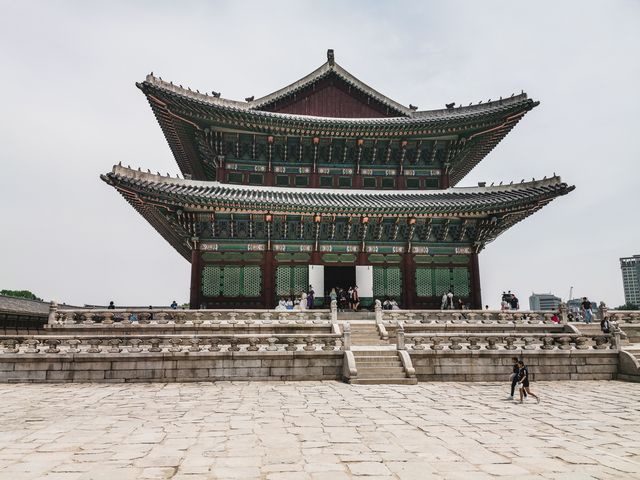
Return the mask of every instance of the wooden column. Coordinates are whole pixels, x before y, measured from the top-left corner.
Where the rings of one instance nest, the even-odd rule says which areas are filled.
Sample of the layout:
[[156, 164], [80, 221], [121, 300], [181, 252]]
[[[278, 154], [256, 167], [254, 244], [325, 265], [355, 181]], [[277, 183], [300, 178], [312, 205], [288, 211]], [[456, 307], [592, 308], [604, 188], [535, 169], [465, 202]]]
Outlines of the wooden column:
[[481, 296], [480, 273], [479, 270], [478, 253], [472, 253], [471, 256], [470, 268], [471, 280], [471, 309], [481, 309], [483, 308]]
[[191, 257], [191, 274], [190, 297], [190, 309], [199, 309], [201, 302], [201, 290], [202, 270], [201, 253], [197, 244], [192, 248]]
[[275, 308], [275, 298], [274, 285], [275, 281], [274, 274], [274, 256], [272, 250], [267, 250], [264, 255], [263, 264], [263, 289], [262, 298], [263, 308]]
[[401, 309], [411, 309], [415, 308], [416, 291], [415, 278], [415, 263], [412, 253], [403, 253], [402, 274], [403, 283], [402, 288], [402, 302]]

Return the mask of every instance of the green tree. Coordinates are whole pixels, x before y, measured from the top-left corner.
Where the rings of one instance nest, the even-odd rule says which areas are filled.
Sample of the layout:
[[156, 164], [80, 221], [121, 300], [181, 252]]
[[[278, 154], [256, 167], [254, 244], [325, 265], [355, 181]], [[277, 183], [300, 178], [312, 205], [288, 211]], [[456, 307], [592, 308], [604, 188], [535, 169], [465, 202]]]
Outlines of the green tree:
[[636, 305], [632, 303], [627, 303], [623, 305], [616, 308], [616, 310], [640, 310], [640, 308]]
[[29, 299], [34, 300], [42, 301], [42, 299], [38, 297], [30, 291], [26, 290], [0, 290], [0, 295], [8, 296], [12, 297]]

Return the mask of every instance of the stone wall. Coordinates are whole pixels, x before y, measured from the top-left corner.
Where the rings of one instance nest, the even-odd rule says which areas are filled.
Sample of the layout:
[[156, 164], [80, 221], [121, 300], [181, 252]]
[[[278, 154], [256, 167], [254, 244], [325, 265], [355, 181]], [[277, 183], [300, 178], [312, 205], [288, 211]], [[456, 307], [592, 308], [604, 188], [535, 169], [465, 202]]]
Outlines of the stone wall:
[[108, 354], [104, 353], [58, 354], [1, 354], [0, 359], [0, 383], [19, 382], [170, 382], [233, 380], [340, 380], [342, 376], [343, 351], [300, 351], [290, 352], [284, 351], [262, 352], [180, 352]]
[[511, 357], [516, 356], [523, 359], [529, 368], [532, 380], [612, 380], [616, 378], [618, 366], [618, 352], [614, 350], [590, 350], [550, 351], [538, 350], [530, 351], [518, 350], [506, 351], [502, 350], [465, 352], [424, 350], [422, 351], [409, 351], [418, 381], [507, 381], [512, 371]]

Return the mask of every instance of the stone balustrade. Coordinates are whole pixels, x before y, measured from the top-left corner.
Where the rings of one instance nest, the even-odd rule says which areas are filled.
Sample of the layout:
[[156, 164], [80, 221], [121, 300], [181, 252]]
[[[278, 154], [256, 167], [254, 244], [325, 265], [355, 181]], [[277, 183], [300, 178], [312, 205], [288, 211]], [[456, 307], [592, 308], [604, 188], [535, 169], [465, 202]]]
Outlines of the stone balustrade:
[[640, 325], [640, 311], [609, 310], [608, 309], [607, 315], [610, 320], [615, 321], [619, 324], [636, 324]]
[[[416, 351], [432, 350], [437, 351], [445, 350], [452, 351], [489, 350], [540, 350], [544, 351], [553, 350], [617, 350], [620, 344], [619, 335], [596, 335], [560, 334], [529, 335], [515, 334], [420, 334], [405, 334], [403, 345], [407, 350]], [[401, 348], [399, 342], [397, 347]]]
[[84, 326], [89, 327], [97, 325], [104, 328], [113, 327], [137, 327], [146, 325], [206, 327], [235, 326], [289, 325], [306, 326], [329, 326], [331, 322], [331, 311], [327, 309], [299, 310], [243, 310], [231, 309], [209, 310], [153, 309], [138, 308], [126, 309], [60, 309], [53, 307], [49, 317], [48, 328], [58, 328]]
[[430, 324], [466, 324], [470, 325], [477, 324], [506, 325], [510, 324], [535, 325], [558, 325], [551, 320], [553, 313], [546, 311], [518, 311], [484, 310], [379, 310], [378, 315], [385, 326], [395, 326], [401, 321], [407, 325]]
[[147, 336], [129, 335], [71, 336], [45, 335], [20, 337], [14, 336], [0, 338], [1, 351], [0, 356], [8, 354], [55, 354], [59, 355], [80, 354], [116, 354], [209, 352], [266, 352], [325, 351], [330, 352], [342, 350], [343, 335], [335, 334], [311, 335], [299, 334], [289, 335], [242, 335], [222, 336], [204, 335], [192, 336], [170, 335]]

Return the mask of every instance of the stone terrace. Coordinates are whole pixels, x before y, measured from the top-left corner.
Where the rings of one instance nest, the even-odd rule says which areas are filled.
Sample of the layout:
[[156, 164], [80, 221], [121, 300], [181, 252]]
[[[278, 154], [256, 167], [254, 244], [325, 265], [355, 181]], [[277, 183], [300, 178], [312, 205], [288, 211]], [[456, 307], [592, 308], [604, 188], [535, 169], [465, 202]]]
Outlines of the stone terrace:
[[568, 382], [534, 382], [531, 388], [542, 396], [542, 403], [517, 405], [506, 400], [508, 383], [428, 383], [410, 386], [356, 386], [333, 382], [250, 382], [124, 384], [0, 385], [3, 421], [0, 425], [0, 479], [139, 479], [143, 478], [210, 479], [331, 480], [360, 477], [364, 479], [422, 479], [429, 478], [470, 479], [499, 477], [525, 479], [603, 479], [640, 478], [640, 392], [638, 384], [600, 381]]

